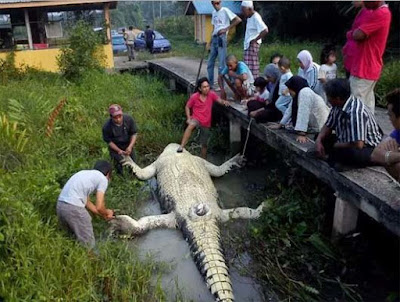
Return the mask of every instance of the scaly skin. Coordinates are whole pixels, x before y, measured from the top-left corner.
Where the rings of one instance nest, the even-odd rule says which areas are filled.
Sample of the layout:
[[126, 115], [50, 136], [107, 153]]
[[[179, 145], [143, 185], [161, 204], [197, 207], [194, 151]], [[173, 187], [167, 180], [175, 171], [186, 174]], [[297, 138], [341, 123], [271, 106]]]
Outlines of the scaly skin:
[[164, 150], [157, 160], [149, 166], [143, 169], [136, 165], [129, 157], [125, 157], [124, 164], [129, 166], [138, 178], [144, 180], [156, 176], [163, 211], [167, 214], [143, 217], [137, 221], [127, 215], [117, 215], [115, 219], [111, 221], [111, 230], [130, 235], [139, 235], [151, 229], [160, 227], [181, 229], [190, 246], [193, 257], [211, 292], [217, 301], [234, 301], [232, 288], [227, 266], [222, 251], [218, 221], [224, 222], [234, 218], [254, 219], [260, 216], [263, 206], [261, 204], [257, 209], [241, 208], [222, 210], [217, 203], [218, 195], [210, 176], [221, 176], [230, 171], [233, 166], [240, 166], [243, 158], [239, 156], [235, 156], [220, 166], [216, 166], [198, 157], [192, 155], [185, 150], [181, 153], [177, 153], [178, 144], [170, 144]]

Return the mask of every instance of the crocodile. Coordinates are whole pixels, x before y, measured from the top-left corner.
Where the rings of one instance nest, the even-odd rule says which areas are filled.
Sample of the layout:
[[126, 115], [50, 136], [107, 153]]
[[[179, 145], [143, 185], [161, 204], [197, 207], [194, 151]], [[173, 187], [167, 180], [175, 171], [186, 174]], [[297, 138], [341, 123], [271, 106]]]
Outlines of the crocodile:
[[129, 166], [136, 177], [142, 180], [147, 180], [155, 176], [157, 180], [161, 209], [164, 214], [142, 217], [138, 221], [127, 215], [117, 215], [111, 222], [110, 232], [133, 236], [137, 236], [155, 228], [179, 228], [190, 245], [191, 254], [209, 289], [217, 301], [234, 301], [234, 296], [227, 266], [224, 258], [220, 240], [220, 231], [217, 222], [226, 222], [232, 219], [255, 219], [259, 217], [263, 208], [263, 203], [256, 209], [241, 207], [230, 209], [221, 209], [217, 203], [218, 195], [211, 178], [223, 176], [234, 167], [241, 167], [244, 158], [238, 154], [219, 166], [213, 164], [199, 157], [191, 155], [186, 149], [181, 153], [177, 152], [179, 144], [169, 144], [155, 162], [142, 169], [129, 157], [123, 158], [123, 164]]

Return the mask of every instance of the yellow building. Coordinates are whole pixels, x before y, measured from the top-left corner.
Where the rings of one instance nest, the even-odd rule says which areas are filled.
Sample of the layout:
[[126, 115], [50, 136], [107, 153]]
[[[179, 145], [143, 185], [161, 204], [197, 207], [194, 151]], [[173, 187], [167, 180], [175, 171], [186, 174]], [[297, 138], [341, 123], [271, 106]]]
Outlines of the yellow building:
[[[212, 13], [214, 9], [210, 1], [199, 0], [201, 1], [190, 1], [187, 5], [185, 12], [185, 15], [194, 15], [194, 37], [196, 42], [201, 43], [210, 43], [213, 27], [211, 23], [211, 19]], [[230, 9], [234, 13], [238, 15], [241, 13], [241, 1], [222, 1], [222, 6]], [[231, 40], [235, 34], [236, 28], [229, 31], [228, 40]]]
[[56, 59], [60, 52], [60, 47], [68, 42], [68, 33], [77, 19], [84, 19], [93, 25], [94, 30], [106, 30], [107, 42], [103, 46], [106, 59], [105, 63], [107, 68], [114, 68], [110, 26], [104, 26], [110, 23], [110, 9], [116, 8], [117, 0], [9, 0], [2, 0], [0, 3], [0, 59], [5, 59], [8, 53], [14, 49], [15, 51], [15, 61], [17, 66], [28, 66], [47, 71], [57, 72], [59, 70]]

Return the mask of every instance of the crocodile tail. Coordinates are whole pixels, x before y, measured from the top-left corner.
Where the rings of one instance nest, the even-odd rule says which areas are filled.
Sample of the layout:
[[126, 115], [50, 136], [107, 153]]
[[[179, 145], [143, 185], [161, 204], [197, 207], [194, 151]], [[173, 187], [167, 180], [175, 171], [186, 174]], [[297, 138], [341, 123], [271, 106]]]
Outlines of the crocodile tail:
[[184, 222], [182, 225], [182, 229], [185, 237], [189, 244], [195, 262], [199, 270], [203, 276], [211, 292], [217, 301], [228, 302], [234, 301], [232, 286], [228, 270], [222, 250], [220, 240], [220, 231], [215, 219], [203, 221], [203, 220]]

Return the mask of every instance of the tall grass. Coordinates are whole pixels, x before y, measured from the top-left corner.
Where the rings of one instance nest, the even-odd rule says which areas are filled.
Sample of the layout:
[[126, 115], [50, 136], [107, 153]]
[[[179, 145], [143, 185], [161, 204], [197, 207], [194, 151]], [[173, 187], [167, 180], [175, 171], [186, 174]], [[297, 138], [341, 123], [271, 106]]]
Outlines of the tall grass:
[[[151, 284], [151, 277], [159, 271], [152, 263], [139, 261], [136, 252], [120, 242], [107, 240], [105, 232], [107, 224], [96, 217], [94, 223], [99, 255], [91, 255], [58, 229], [55, 211], [56, 201], [62, 187], [71, 175], [79, 170], [91, 168], [97, 159], [109, 159], [107, 148], [101, 137], [102, 124], [108, 119], [107, 109], [109, 104], [120, 103], [126, 113], [133, 115], [138, 125], [139, 133], [137, 144], [139, 159], [150, 160], [139, 155], [150, 152], [154, 158], [167, 143], [179, 141], [182, 131], [181, 126], [185, 96], [173, 95], [166, 90], [162, 82], [147, 76], [115, 75], [93, 72], [85, 75], [79, 83], [70, 83], [56, 74], [29, 72], [22, 79], [7, 80], [7, 86], [0, 87], [0, 116], [5, 117], [10, 125], [17, 123], [20, 128], [13, 136], [16, 142], [12, 146], [18, 146], [18, 140], [27, 140], [22, 150], [17, 148], [1, 149], [2, 157], [18, 152], [19, 165], [13, 165], [7, 170], [0, 167], [0, 286], [0, 296], [9, 301], [160, 301], [166, 300], [160, 288]], [[113, 177], [106, 195], [107, 205], [127, 214], [134, 215], [141, 185], [136, 179]], [[45, 136], [49, 116], [62, 98], [69, 100], [54, 120], [52, 137]]]

